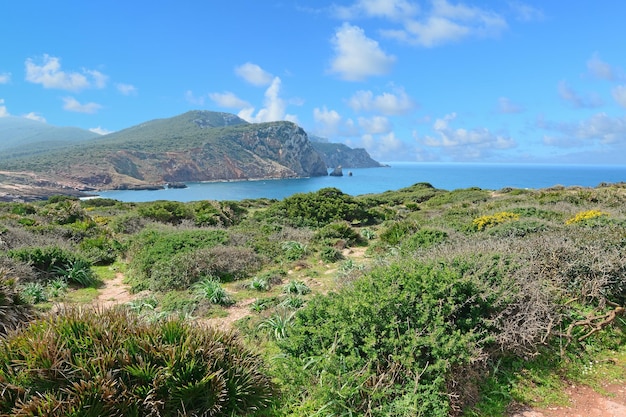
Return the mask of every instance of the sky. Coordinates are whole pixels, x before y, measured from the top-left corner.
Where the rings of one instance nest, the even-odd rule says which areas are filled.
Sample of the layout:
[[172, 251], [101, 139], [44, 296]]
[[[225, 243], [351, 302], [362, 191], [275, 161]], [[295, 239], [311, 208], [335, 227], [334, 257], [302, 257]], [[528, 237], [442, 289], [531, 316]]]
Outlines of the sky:
[[106, 134], [154, 119], [172, 117], [191, 110], [229, 111], [250, 122], [294, 121], [310, 134], [365, 149], [378, 161], [626, 164], [626, 1], [559, 0], [348, 0], [344, 1], [204, 0], [149, 1], [91, 0], [0, 0], [0, 116], [26, 117], [57, 126], [74, 126]]

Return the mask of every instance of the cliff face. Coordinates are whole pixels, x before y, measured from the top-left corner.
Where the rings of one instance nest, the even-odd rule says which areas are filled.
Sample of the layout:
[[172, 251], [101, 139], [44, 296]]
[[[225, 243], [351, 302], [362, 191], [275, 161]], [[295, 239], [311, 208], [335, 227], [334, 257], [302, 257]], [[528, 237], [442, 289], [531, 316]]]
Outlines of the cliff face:
[[204, 111], [191, 111], [174, 117], [149, 121], [105, 136], [24, 158], [6, 159], [0, 169], [9, 184], [13, 183], [38, 188], [42, 180], [60, 193], [68, 194], [68, 190], [87, 190], [152, 187], [172, 183], [208, 181], [308, 177], [328, 175], [327, 167], [372, 167], [381, 166], [362, 149], [353, 149], [341, 144], [311, 142], [306, 132], [291, 121], [251, 124], [233, 114]]
[[[175, 182], [258, 179], [267, 178], [289, 178], [327, 175], [326, 165], [318, 152], [313, 149], [304, 130], [291, 122], [274, 122], [253, 125], [249, 124], [225, 129], [213, 135], [213, 140], [196, 141], [195, 146], [185, 148], [180, 140], [175, 148], [164, 152], [155, 152], [124, 149], [111, 152], [97, 164], [75, 164], [68, 168], [71, 172], [72, 179], [82, 183], [89, 188], [123, 188], [129, 186]], [[97, 171], [106, 172], [106, 175], [97, 175]]]
[[328, 168], [334, 168], [340, 166], [344, 168], [369, 168], [386, 166], [371, 158], [367, 151], [365, 149], [359, 148], [353, 149], [343, 144], [323, 142], [311, 142], [312, 147], [321, 155]]

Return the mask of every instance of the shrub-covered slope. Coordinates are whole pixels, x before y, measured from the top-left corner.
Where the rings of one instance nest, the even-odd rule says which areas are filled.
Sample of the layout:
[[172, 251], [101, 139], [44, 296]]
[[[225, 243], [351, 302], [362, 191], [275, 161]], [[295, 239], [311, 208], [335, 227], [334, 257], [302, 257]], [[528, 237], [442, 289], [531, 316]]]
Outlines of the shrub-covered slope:
[[[0, 304], [1, 311], [10, 321], [2, 346], [50, 324], [43, 316], [56, 302], [83, 305], [77, 296], [96, 293], [100, 280], [122, 271], [135, 297], [125, 308], [134, 312], [132, 318], [154, 336], [165, 330], [167, 319], [180, 317], [196, 326], [189, 334], [204, 341], [202, 326], [219, 324], [237, 327], [243, 341], [263, 360], [262, 372], [276, 384], [276, 394], [267, 414], [281, 416], [320, 415], [411, 416], [503, 416], [512, 403], [554, 399], [563, 393], [561, 382], [594, 384], [606, 379], [626, 380], [626, 255], [626, 189], [622, 183], [593, 188], [559, 187], [537, 190], [506, 189], [497, 191], [474, 188], [446, 191], [422, 183], [396, 191], [354, 198], [331, 188], [275, 200], [126, 203], [103, 199], [81, 201], [58, 197], [45, 202], [0, 204], [0, 267], [6, 284], [0, 290], [10, 302]], [[24, 400], [37, 392], [70, 401], [69, 384], [60, 390], [46, 383], [24, 394], [12, 375], [0, 377], [8, 395], [21, 395]], [[21, 379], [40, 369], [35, 349], [25, 349]], [[138, 370], [146, 360], [138, 358], [124, 367]], [[62, 333], [56, 342], [70, 343]], [[111, 385], [97, 385], [99, 394]], [[146, 371], [161, 369], [154, 362]]]

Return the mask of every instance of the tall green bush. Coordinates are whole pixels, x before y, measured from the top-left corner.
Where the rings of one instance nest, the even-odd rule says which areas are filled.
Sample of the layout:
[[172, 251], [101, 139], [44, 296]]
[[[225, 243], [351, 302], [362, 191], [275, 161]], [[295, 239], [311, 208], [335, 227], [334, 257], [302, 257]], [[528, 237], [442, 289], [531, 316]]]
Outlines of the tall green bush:
[[278, 341], [280, 347], [288, 356], [285, 369], [293, 369], [288, 385], [293, 385], [300, 378], [308, 382], [294, 389], [305, 392], [294, 405], [296, 415], [320, 412], [341, 414], [347, 409], [358, 415], [384, 416], [404, 410], [400, 415], [448, 416], [455, 393], [450, 391], [458, 371], [476, 365], [483, 357], [484, 351], [491, 343], [494, 330], [489, 318], [499, 309], [496, 291], [472, 276], [464, 274], [464, 268], [444, 266], [439, 263], [404, 262], [377, 269], [339, 293], [316, 297], [297, 313], [286, 337]]

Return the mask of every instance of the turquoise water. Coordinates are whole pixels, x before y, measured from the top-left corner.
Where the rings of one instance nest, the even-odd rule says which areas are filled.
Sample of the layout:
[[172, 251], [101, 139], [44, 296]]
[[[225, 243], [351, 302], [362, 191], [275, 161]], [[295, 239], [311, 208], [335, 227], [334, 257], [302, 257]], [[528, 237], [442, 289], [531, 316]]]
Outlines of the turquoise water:
[[[111, 191], [101, 192], [99, 196], [129, 202], [137, 202], [161, 200], [170, 200], [184, 202], [202, 200], [239, 200], [255, 198], [266, 198], [281, 199], [296, 193], [316, 191], [326, 187], [335, 187], [349, 195], [359, 195], [399, 189], [420, 182], [428, 182], [437, 188], [449, 190], [472, 187], [495, 190], [506, 187], [521, 188], [544, 188], [556, 185], [573, 186], [577, 185], [594, 187], [602, 183], [626, 182], [626, 166], [567, 165], [488, 164], [431, 163], [389, 162], [390, 168], [344, 169], [344, 177], [323, 177], [292, 179], [201, 183], [187, 183], [188, 188], [150, 191]], [[348, 171], [353, 172], [352, 176], [347, 175]]]

